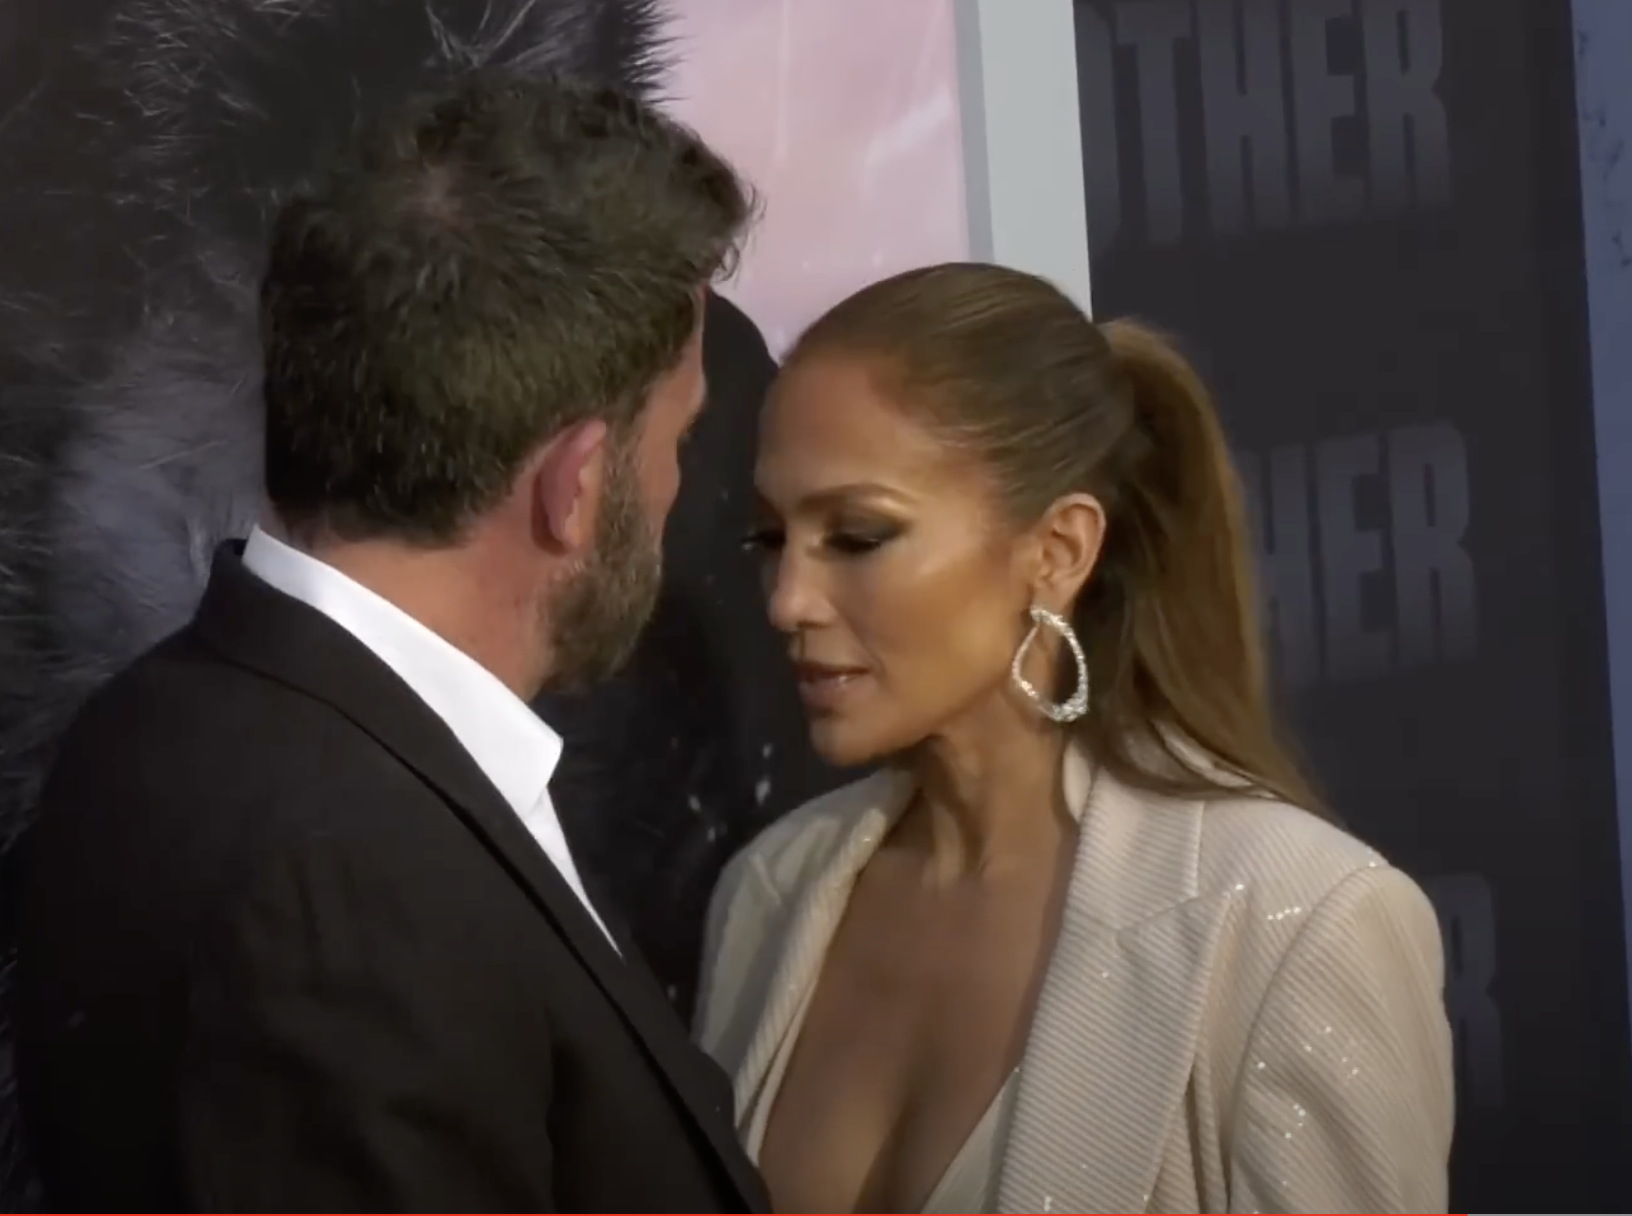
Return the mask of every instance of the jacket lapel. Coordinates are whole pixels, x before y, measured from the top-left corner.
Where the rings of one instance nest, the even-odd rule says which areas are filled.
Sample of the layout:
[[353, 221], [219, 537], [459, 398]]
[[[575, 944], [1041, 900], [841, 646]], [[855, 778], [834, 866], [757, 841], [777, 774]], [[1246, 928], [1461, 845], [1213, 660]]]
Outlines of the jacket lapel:
[[201, 639], [228, 658], [324, 702], [345, 716], [435, 789], [554, 926], [558, 934], [622, 1016], [677, 1099], [707, 1137], [750, 1209], [762, 1203], [763, 1187], [734, 1139], [729, 1113], [710, 1100], [698, 1074], [700, 1063], [682, 1022], [651, 981], [643, 981], [637, 965], [626, 964], [519, 819], [443, 722], [376, 656], [323, 614], [269, 587], [242, 567], [238, 545], [221, 548], [195, 625]]
[[1019, 1075], [1016, 1105], [998, 1181], [998, 1212], [1125, 1212], [1146, 1210], [1169, 1130], [1182, 1111], [1218, 936], [1228, 896], [1196, 897], [1201, 807], [1194, 803], [1133, 792], [1103, 771], [1088, 785], [1085, 761], [1068, 758], [1067, 796], [1075, 786], [1085, 801], [1076, 860], [1060, 932], [1040, 996]]
[[766, 1003], [735, 1075], [736, 1106], [744, 1133], [751, 1126], [763, 1100], [774, 1062], [819, 974], [820, 967], [845, 910], [856, 879], [888, 831], [911, 791], [909, 782], [898, 772], [883, 769], [851, 788], [830, 837], [812, 857], [812, 876], [790, 909]]

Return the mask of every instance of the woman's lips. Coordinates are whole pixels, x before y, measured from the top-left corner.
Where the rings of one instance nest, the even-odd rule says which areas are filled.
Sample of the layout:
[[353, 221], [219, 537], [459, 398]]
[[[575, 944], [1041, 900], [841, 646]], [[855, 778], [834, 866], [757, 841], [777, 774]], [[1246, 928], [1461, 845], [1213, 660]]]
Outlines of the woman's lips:
[[835, 709], [869, 674], [865, 668], [833, 665], [804, 661], [794, 663], [800, 696], [808, 709], [827, 711]]

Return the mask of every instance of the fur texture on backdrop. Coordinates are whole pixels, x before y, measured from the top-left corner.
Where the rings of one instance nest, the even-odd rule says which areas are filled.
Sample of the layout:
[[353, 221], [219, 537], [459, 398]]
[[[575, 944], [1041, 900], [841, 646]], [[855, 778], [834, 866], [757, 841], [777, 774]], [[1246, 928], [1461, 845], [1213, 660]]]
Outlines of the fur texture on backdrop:
[[[0, 17], [0, 212], [7, 243], [0, 265], [0, 890], [0, 988], [10, 979], [14, 906], [36, 791], [60, 730], [93, 688], [191, 615], [217, 542], [246, 532], [259, 506], [261, 436], [255, 290], [267, 219], [280, 201], [360, 116], [479, 68], [570, 75], [660, 96], [670, 51], [656, 0], [11, 0]], [[629, 671], [596, 694], [539, 707], [569, 740], [555, 792], [590, 886], [627, 924], [683, 1011], [689, 1004], [704, 905], [724, 858], [770, 817], [834, 781], [806, 752], [799, 712], [759, 598], [756, 572], [738, 544], [747, 522], [756, 411], [774, 366], [754, 325], [723, 299], [710, 300], [707, 358], [713, 403], [686, 454], [686, 483], [668, 530], [665, 597]], [[7, 1035], [0, 1021], [0, 1202], [12, 1210], [37, 1204], [14, 1114]]]

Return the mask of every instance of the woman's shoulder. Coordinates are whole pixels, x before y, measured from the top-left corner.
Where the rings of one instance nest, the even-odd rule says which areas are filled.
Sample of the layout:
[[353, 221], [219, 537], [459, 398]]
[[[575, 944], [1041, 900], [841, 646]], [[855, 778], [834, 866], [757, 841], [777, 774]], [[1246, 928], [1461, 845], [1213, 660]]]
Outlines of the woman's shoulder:
[[1243, 794], [1209, 798], [1201, 812], [1197, 875], [1202, 885], [1231, 885], [1234, 880], [1249, 876], [1286, 885], [1316, 888], [1333, 886], [1356, 871], [1388, 865], [1380, 853], [1338, 825], [1310, 811], [1278, 799]]
[[1227, 796], [1206, 803], [1199, 817], [1195, 888], [1198, 895], [1227, 895], [1246, 915], [1241, 923], [1256, 926], [1259, 935], [1288, 939], [1318, 908], [1343, 917], [1338, 908], [1388, 908], [1388, 913], [1426, 922], [1435, 920], [1430, 903], [1417, 884], [1374, 849], [1339, 826], [1297, 806], [1268, 798]]
[[1215, 785], [1211, 792], [1180, 796], [1153, 793], [1103, 771], [1098, 778], [1112, 788], [1105, 805], [1132, 807], [1137, 827], [1129, 827], [1131, 836], [1156, 838], [1144, 846], [1148, 851], [1189, 859], [1187, 875], [1170, 868], [1169, 879], [1181, 881], [1192, 897], [1227, 893], [1235, 903], [1243, 893], [1256, 892], [1287, 907], [1309, 908], [1357, 874], [1370, 871], [1397, 874], [1380, 853], [1330, 819], [1261, 790], [1200, 748], [1176, 739], [1162, 761], [1179, 756], [1184, 776], [1201, 776]]

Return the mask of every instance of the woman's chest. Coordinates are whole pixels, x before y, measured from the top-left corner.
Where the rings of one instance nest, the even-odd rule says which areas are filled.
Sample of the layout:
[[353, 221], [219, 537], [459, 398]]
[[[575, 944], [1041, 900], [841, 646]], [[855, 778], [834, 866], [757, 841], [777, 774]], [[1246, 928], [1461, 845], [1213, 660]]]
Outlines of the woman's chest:
[[1045, 955], [1041, 947], [1047, 901], [1030, 898], [919, 901], [859, 886], [848, 911], [828, 947], [823, 966], [794, 1031], [759, 1156], [781, 1205], [828, 1210], [919, 1210], [985, 1116], [1020, 1059]]

